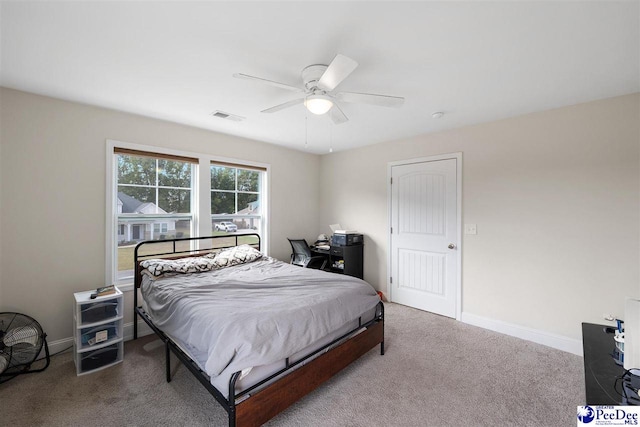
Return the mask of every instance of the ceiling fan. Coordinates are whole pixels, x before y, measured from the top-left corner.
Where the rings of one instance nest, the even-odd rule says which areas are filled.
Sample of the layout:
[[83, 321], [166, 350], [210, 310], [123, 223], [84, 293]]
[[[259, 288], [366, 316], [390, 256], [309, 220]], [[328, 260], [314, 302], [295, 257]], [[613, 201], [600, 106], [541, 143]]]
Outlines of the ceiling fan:
[[311, 65], [303, 69], [301, 75], [304, 87], [298, 87], [262, 78], [240, 73], [233, 74], [237, 78], [251, 80], [260, 82], [284, 89], [303, 94], [302, 97], [262, 110], [263, 113], [273, 113], [302, 103], [311, 113], [319, 115], [329, 113], [332, 120], [335, 124], [340, 124], [349, 120], [338, 105], [338, 101], [348, 103], [361, 103], [387, 107], [400, 107], [404, 102], [404, 98], [400, 97], [366, 93], [344, 92], [333, 93], [334, 89], [352, 73], [358, 65], [356, 61], [346, 56], [339, 54], [327, 65]]

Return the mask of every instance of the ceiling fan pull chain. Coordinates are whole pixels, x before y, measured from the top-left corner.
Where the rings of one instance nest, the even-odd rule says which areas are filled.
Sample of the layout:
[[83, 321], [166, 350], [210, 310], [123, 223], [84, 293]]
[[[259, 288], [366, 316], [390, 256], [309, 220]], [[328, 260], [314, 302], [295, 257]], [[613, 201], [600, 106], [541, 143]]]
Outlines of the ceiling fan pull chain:
[[332, 143], [332, 130], [333, 128], [330, 121], [327, 121], [329, 128], [330, 138], [330, 142], [329, 153], [331, 153], [333, 152]]
[[308, 127], [307, 118], [308, 118], [306, 110], [305, 111], [305, 151], [308, 147]]

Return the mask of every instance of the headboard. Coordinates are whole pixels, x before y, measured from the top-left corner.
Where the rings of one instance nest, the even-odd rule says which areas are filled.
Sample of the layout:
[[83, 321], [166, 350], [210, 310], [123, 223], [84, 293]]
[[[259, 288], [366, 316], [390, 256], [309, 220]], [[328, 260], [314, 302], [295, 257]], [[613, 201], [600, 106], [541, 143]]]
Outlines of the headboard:
[[[261, 241], [260, 236], [256, 233], [247, 233], [245, 234], [230, 234], [202, 237], [184, 238], [161, 240], [144, 241], [137, 244], [134, 250], [134, 282], [136, 290], [141, 286], [141, 271], [140, 262], [145, 260], [154, 258], [173, 259], [199, 256], [211, 253], [219, 252], [220, 250], [241, 245], [247, 244], [261, 251]], [[134, 298], [137, 306], [137, 290]]]

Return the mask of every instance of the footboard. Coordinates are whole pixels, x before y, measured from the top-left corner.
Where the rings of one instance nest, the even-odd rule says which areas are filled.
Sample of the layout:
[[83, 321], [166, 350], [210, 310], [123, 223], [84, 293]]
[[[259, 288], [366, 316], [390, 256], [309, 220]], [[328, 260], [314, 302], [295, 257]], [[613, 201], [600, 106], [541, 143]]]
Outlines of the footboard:
[[236, 406], [236, 427], [249, 427], [260, 426], [321, 385], [350, 364], [380, 343], [382, 355], [384, 351], [384, 321], [381, 319], [361, 333], [324, 354], [253, 395]]

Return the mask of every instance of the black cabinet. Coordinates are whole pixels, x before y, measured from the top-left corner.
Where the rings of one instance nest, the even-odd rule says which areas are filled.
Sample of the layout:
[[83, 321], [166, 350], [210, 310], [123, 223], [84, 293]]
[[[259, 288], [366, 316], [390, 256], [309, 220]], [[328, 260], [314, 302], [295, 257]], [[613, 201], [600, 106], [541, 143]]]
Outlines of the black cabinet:
[[623, 367], [617, 360], [620, 354], [614, 340], [614, 328], [602, 325], [587, 323], [582, 323], [586, 405], [640, 405], [637, 391], [640, 386], [640, 377], [627, 373]]
[[325, 269], [332, 272], [349, 275], [363, 279], [363, 245], [354, 245], [350, 246], [330, 246], [328, 250], [327, 249], [311, 248], [315, 255], [322, 255], [327, 257], [327, 264]]

